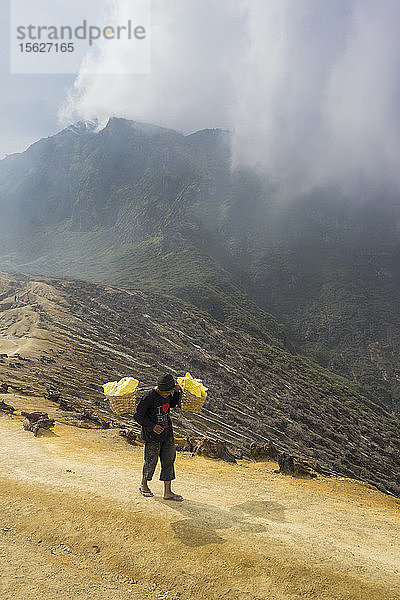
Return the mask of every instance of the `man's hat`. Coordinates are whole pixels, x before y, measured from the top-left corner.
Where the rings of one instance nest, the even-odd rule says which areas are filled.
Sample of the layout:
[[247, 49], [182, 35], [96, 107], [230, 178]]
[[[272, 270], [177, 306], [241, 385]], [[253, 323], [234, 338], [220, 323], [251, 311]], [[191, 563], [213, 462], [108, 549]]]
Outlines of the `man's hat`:
[[173, 376], [169, 373], [165, 373], [158, 378], [157, 385], [159, 390], [162, 391], [168, 391], [172, 390], [175, 386], [175, 381]]

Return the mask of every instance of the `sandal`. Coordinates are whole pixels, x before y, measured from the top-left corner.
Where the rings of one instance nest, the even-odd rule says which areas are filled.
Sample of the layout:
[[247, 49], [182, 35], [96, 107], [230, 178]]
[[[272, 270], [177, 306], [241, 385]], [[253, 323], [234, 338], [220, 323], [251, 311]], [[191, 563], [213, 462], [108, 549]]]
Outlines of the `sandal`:
[[139, 486], [139, 490], [142, 496], [143, 495], [145, 497], [152, 497], [155, 495], [149, 490], [144, 490], [140, 487]]

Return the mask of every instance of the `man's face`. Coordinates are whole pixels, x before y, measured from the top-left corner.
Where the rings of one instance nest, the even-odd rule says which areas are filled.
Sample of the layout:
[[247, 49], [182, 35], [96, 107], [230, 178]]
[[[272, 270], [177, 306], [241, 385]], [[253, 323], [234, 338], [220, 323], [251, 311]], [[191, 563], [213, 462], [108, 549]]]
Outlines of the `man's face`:
[[172, 389], [168, 391], [162, 391], [157, 388], [159, 394], [164, 398], [168, 397], [173, 391], [173, 389]]

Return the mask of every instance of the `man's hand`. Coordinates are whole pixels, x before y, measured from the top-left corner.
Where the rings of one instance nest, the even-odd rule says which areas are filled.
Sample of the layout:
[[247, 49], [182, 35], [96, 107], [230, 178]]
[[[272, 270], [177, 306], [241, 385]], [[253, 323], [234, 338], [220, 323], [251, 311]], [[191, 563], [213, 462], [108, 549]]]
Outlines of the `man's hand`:
[[160, 425], [156, 424], [153, 429], [153, 431], [157, 434], [161, 434], [164, 430], [164, 428]]

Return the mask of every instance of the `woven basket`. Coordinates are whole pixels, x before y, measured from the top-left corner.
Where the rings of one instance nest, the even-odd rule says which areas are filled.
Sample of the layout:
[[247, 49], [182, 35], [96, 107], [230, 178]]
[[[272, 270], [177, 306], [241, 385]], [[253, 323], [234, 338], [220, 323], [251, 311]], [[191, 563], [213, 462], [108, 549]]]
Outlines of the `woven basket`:
[[136, 391], [122, 396], [106, 396], [110, 403], [111, 410], [115, 413], [119, 415], [127, 413], [132, 413], [136, 412], [137, 396]]
[[181, 406], [183, 411], [196, 413], [200, 413], [204, 403], [205, 399], [204, 397], [198, 397], [192, 394], [186, 390], [183, 390], [181, 401]]

